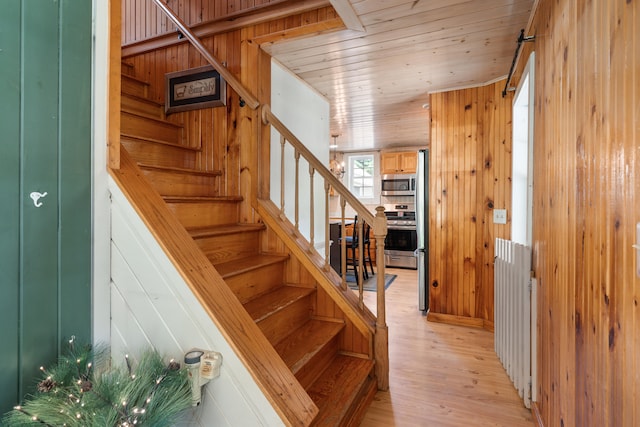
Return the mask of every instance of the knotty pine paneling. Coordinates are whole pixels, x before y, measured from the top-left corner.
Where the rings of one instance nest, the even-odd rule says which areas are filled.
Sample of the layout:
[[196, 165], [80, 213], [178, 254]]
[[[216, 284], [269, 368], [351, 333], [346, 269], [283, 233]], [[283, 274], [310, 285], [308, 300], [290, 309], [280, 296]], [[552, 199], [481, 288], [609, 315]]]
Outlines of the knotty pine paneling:
[[536, 407], [545, 426], [640, 426], [640, 280], [635, 274], [635, 227], [640, 218], [640, 143], [640, 45], [637, 40], [640, 32], [640, 9], [638, 2], [621, 0], [580, 2], [541, 0], [528, 33], [536, 36], [535, 42], [527, 45], [518, 66], [523, 67], [531, 49], [536, 51], [535, 77], [534, 220], [534, 269], [538, 282], [538, 400]]
[[[281, 0], [193, 0], [186, 1], [180, 0], [168, 0], [166, 4], [190, 27], [208, 21], [231, 17], [281, 2]], [[122, 41], [124, 45], [174, 31], [176, 30], [175, 26], [151, 0], [122, 0], [122, 11], [125, 18], [122, 28]]]
[[[240, 107], [238, 94], [227, 85], [227, 108], [221, 107], [170, 114], [168, 120], [185, 126], [187, 138], [185, 142], [190, 147], [199, 149], [198, 169], [207, 171], [219, 170], [224, 173], [217, 184], [216, 195], [242, 195], [245, 201], [241, 207], [240, 221], [253, 222], [257, 219], [250, 201], [256, 199], [259, 189], [262, 194], [268, 194], [268, 190], [259, 180], [256, 173], [258, 169], [258, 152], [264, 158], [269, 158], [263, 147], [259, 148], [259, 140], [269, 135], [268, 130], [262, 129], [259, 111], [254, 111], [247, 107]], [[202, 38], [203, 43], [219, 62], [226, 63], [226, 67], [263, 103], [270, 103], [270, 57], [253, 41], [264, 37], [269, 38], [275, 32], [335, 18], [335, 13], [331, 7], [322, 7], [315, 11], [300, 13], [298, 18], [280, 19]], [[165, 73], [207, 65], [201, 55], [188, 43], [182, 43], [127, 57], [125, 61], [134, 67], [126, 72], [150, 83], [149, 97], [157, 102], [164, 103]], [[128, 26], [137, 16], [130, 11], [123, 10], [123, 27]], [[278, 1], [255, 0], [256, 6]], [[251, 2], [242, 1], [242, 5], [252, 9]], [[240, 7], [240, 2], [235, 2], [234, 9]], [[230, 2], [222, 10], [228, 10]]]
[[479, 319], [490, 330], [493, 326], [493, 273], [494, 241], [496, 237], [510, 238], [510, 218], [506, 225], [493, 224], [493, 208], [509, 208], [511, 199], [511, 96], [503, 99], [500, 93], [505, 81], [482, 87], [432, 94], [431, 98], [430, 195], [430, 240], [429, 244], [430, 282], [430, 319], [453, 319], [457, 317]]
[[[258, 168], [245, 164], [253, 159], [250, 155], [255, 149], [259, 127], [258, 112], [252, 110], [248, 107], [240, 107], [238, 94], [227, 85], [227, 107], [208, 108], [172, 114], [168, 116], [168, 120], [185, 126], [186, 139], [185, 144], [199, 150], [197, 169], [208, 171], [219, 170], [224, 173], [217, 183], [216, 195], [242, 195], [247, 202], [243, 204], [241, 218], [250, 222], [253, 218], [250, 202], [252, 192], [251, 188], [241, 188], [240, 177], [241, 171], [254, 171]], [[268, 61], [255, 59], [264, 54], [256, 48], [248, 52], [247, 43], [243, 38], [243, 31], [235, 31], [204, 38], [202, 42], [220, 62], [226, 62], [228, 69], [236, 75], [252, 92], [261, 94], [263, 100], [270, 93], [268, 87], [258, 87], [270, 82], [261, 76], [270, 76]], [[135, 76], [150, 83], [149, 98], [160, 103], [165, 103], [165, 74], [171, 72], [202, 66], [207, 64], [200, 54], [189, 44], [180, 44], [127, 58], [126, 62], [133, 65]], [[243, 69], [258, 70], [258, 65], [263, 72], [245, 73]], [[247, 153], [244, 158], [240, 158], [243, 152]]]

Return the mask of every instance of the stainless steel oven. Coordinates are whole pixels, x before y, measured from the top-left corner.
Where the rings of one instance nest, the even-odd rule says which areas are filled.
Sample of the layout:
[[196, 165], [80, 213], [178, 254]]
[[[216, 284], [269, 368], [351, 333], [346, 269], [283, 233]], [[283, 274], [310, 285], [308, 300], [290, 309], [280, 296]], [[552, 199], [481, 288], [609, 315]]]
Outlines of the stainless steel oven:
[[417, 237], [414, 205], [410, 204], [405, 204], [401, 205], [385, 205], [385, 214], [387, 217], [388, 230], [385, 240], [385, 267], [399, 267], [417, 269], [417, 257], [416, 253], [417, 245]]

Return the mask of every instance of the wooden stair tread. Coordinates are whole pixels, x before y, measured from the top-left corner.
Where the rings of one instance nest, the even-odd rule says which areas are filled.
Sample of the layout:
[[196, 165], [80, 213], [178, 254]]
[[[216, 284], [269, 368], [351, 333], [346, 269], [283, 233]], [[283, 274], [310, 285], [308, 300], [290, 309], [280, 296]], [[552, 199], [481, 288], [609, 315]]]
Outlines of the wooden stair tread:
[[287, 366], [291, 369], [294, 374], [298, 372], [300, 368], [318, 352], [320, 351], [325, 344], [340, 333], [344, 327], [344, 324], [340, 322], [332, 322], [317, 320], [310, 320], [276, 345], [275, 348]]
[[212, 237], [245, 232], [250, 232], [261, 231], [266, 229], [265, 225], [260, 223], [255, 224], [230, 224], [208, 227], [202, 227], [187, 229], [193, 239]]
[[315, 292], [315, 289], [289, 285], [285, 285], [272, 291], [257, 297], [245, 303], [244, 307], [255, 322], [257, 323], [274, 313], [281, 310], [291, 304]]
[[[150, 122], [155, 123], [160, 126], [165, 126], [169, 128], [179, 129], [183, 129], [185, 125], [174, 123], [170, 121], [160, 118], [152, 117], [145, 115], [140, 115], [136, 113], [131, 113], [127, 111], [121, 111], [121, 115], [125, 116], [129, 116], [136, 117], [145, 121], [149, 121]], [[131, 134], [122, 133], [128, 136]]]
[[170, 172], [182, 174], [186, 174], [202, 176], [208, 176], [213, 177], [222, 175], [222, 171], [205, 171], [193, 169], [176, 167], [146, 164], [142, 163], [138, 163], [139, 167], [144, 169], [151, 170], [165, 171]]
[[121, 138], [125, 141], [129, 140], [134, 141], [138, 141], [150, 143], [163, 145], [184, 150], [196, 152], [200, 152], [200, 149], [196, 147], [190, 147], [183, 145], [166, 141], [141, 136], [124, 133], [121, 133]]
[[307, 391], [320, 411], [312, 424], [312, 426], [342, 426], [354, 404], [358, 404], [356, 400], [373, 380], [370, 376], [374, 365], [373, 361], [339, 354], [329, 366]]
[[[151, 106], [161, 108], [159, 107], [164, 107], [164, 104], [145, 97], [142, 97], [134, 94], [122, 93], [121, 96], [121, 101], [123, 97], [124, 98], [130, 98], [143, 103], [148, 104]], [[133, 77], [129, 76], [127, 76], [131, 78]]]
[[243, 200], [242, 196], [207, 196], [209, 197], [201, 196], [166, 196], [162, 198], [167, 202], [165, 203], [199, 203], [220, 202], [237, 203]]
[[124, 93], [121, 94], [121, 110], [130, 114], [138, 115], [150, 118], [165, 119], [166, 117], [164, 112], [165, 108], [164, 104], [158, 102], [148, 98], [134, 94]]
[[122, 78], [130, 80], [142, 85], [150, 86], [150, 83], [146, 81], [140, 79], [134, 76], [126, 74], [121, 74], [121, 76]]
[[218, 264], [215, 266], [219, 274], [226, 279], [233, 276], [254, 270], [263, 267], [286, 261], [290, 257], [286, 255], [271, 255], [259, 254], [259, 255], [247, 258], [240, 259]]
[[124, 70], [126, 73], [121, 74], [121, 93], [132, 94], [143, 97], [148, 97], [148, 91], [150, 87], [150, 84], [135, 77], [132, 69], [126, 69]]
[[125, 69], [127, 72], [133, 72], [134, 68], [134, 65], [126, 61], [121, 61], [121, 69], [122, 67], [124, 73]]

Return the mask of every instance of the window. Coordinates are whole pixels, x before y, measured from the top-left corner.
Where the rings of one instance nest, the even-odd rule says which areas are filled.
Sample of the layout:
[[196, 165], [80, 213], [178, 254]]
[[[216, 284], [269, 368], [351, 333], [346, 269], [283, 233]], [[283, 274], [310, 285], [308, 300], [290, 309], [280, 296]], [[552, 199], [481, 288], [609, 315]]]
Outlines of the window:
[[375, 192], [375, 180], [374, 157], [371, 153], [364, 155], [357, 155], [349, 156], [348, 167], [348, 186], [351, 192], [357, 197], [362, 200], [373, 199]]

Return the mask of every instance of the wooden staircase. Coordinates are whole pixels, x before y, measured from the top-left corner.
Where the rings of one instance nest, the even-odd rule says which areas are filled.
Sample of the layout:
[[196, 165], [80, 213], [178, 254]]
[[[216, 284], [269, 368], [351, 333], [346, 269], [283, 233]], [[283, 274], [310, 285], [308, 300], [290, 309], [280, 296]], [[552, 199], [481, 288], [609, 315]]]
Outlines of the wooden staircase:
[[[328, 296], [319, 292], [317, 283], [298, 271], [304, 267], [293, 259], [291, 251], [281, 250], [274, 252], [262, 249], [265, 236], [274, 237], [263, 223], [240, 223], [239, 207], [242, 198], [236, 195], [220, 195], [222, 171], [203, 171], [198, 169], [200, 147], [192, 147], [181, 124], [166, 119], [163, 106], [147, 99], [148, 84], [124, 73], [122, 77], [122, 145], [136, 162], [142, 173], [158, 192], [235, 295], [320, 410], [311, 425], [322, 426], [343, 426], [358, 425], [377, 388], [371, 355], [345, 348], [345, 316], [317, 315], [319, 300]], [[125, 73], [133, 73], [129, 67], [123, 67]]]

